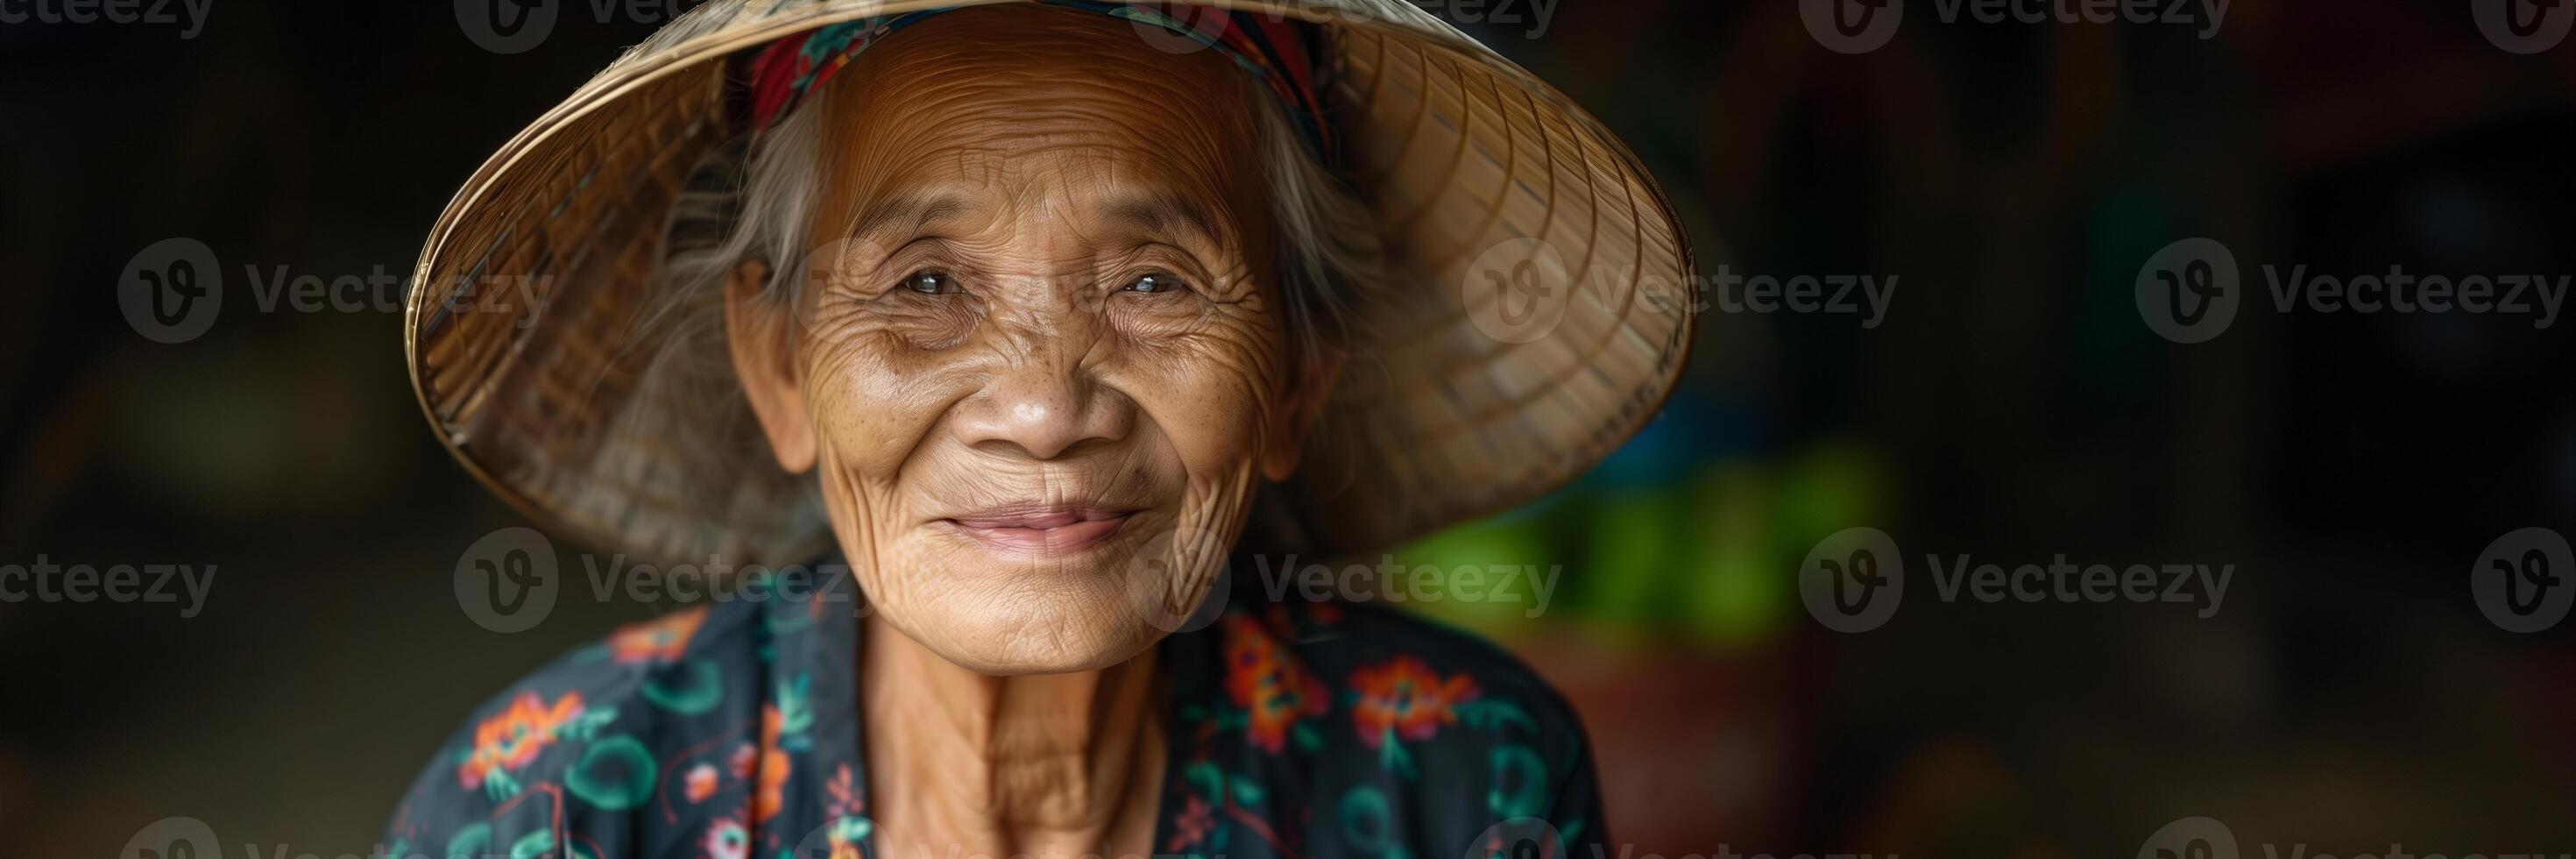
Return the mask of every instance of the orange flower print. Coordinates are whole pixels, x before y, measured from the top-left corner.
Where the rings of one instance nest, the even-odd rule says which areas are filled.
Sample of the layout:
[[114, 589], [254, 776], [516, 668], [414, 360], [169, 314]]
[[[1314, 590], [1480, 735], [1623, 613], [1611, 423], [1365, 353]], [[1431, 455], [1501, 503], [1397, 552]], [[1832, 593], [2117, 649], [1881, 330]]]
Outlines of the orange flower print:
[[585, 707], [578, 692], [568, 692], [548, 707], [535, 692], [525, 692], [504, 710], [478, 724], [473, 748], [468, 751], [458, 771], [460, 781], [467, 789], [480, 788], [490, 780], [504, 793], [512, 793], [510, 772], [525, 766], [557, 739], [560, 731], [580, 718]]
[[1226, 615], [1220, 620], [1225, 626], [1226, 687], [1234, 703], [1247, 711], [1247, 735], [1251, 742], [1270, 754], [1279, 754], [1299, 719], [1323, 714], [1329, 706], [1329, 693], [1288, 650], [1248, 615]]
[[783, 807], [783, 790], [790, 771], [790, 756], [779, 746], [784, 716], [775, 705], [765, 705], [763, 709], [759, 759], [757, 767], [758, 786], [752, 801], [751, 820], [754, 827], [763, 824]]
[[707, 607], [701, 606], [690, 610], [679, 612], [651, 621], [623, 627], [610, 635], [607, 642], [613, 661], [621, 664], [664, 663], [678, 660], [706, 617]]
[[712, 764], [701, 762], [690, 769], [685, 776], [684, 787], [686, 798], [693, 803], [703, 802], [715, 792], [719, 782], [719, 773]]
[[751, 777], [757, 760], [758, 750], [752, 743], [745, 742], [738, 745], [732, 753], [729, 763], [733, 776], [738, 779], [746, 779]]
[[1350, 683], [1358, 695], [1352, 707], [1354, 725], [1360, 738], [1371, 748], [1379, 748], [1390, 736], [1417, 741], [1431, 738], [1440, 725], [1457, 723], [1455, 705], [1476, 699], [1480, 692], [1470, 676], [1462, 673], [1444, 680], [1420, 658], [1406, 654], [1381, 665], [1363, 667], [1353, 672]]

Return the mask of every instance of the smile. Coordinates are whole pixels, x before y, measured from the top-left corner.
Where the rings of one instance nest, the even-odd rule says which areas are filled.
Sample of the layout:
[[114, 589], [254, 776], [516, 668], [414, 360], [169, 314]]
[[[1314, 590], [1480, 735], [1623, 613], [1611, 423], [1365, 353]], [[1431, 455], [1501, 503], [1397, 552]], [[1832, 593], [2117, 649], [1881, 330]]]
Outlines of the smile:
[[1133, 515], [1134, 510], [1081, 507], [1027, 505], [996, 508], [937, 520], [942, 524], [993, 549], [1014, 554], [1047, 556], [1074, 553], [1101, 543], [1120, 530]]

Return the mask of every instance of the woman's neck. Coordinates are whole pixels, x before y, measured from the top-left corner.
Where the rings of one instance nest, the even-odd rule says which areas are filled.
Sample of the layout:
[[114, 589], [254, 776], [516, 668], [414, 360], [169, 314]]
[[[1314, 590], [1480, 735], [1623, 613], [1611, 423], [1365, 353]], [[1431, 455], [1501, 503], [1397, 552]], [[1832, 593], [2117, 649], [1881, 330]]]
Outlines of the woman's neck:
[[1018, 856], [1150, 855], [1166, 754], [1152, 647], [1125, 663], [1096, 671], [1004, 677], [979, 674], [949, 662], [877, 619], [866, 620], [861, 682], [877, 859], [965, 859]]

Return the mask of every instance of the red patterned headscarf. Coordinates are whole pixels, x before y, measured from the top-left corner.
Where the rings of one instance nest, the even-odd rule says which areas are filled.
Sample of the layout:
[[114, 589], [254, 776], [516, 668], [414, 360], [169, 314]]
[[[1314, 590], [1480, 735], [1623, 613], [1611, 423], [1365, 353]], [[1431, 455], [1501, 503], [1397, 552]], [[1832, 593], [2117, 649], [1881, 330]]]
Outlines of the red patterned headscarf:
[[[1188, 5], [1157, 2], [1097, 2], [1093, 0], [1029, 0], [1050, 5], [1087, 10], [1161, 28], [1188, 37], [1219, 52], [1262, 80], [1298, 125], [1309, 146], [1330, 165], [1338, 146], [1326, 117], [1318, 81], [1314, 26], [1276, 15], [1240, 11], [1174, 16], [1174, 7]], [[901, 14], [868, 18], [835, 24], [777, 41], [751, 58], [739, 78], [748, 82], [748, 122], [753, 129], [769, 129], [860, 53], [891, 33], [958, 7], [942, 7]]]

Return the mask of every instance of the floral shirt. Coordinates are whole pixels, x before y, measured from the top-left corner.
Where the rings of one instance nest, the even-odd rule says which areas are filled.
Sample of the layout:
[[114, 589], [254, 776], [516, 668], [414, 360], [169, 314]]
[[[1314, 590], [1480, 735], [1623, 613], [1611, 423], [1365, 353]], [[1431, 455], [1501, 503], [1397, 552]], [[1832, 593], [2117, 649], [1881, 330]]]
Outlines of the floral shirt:
[[[875, 859], [856, 676], [859, 624], [842, 570], [797, 598], [735, 599], [710, 603], [620, 631], [557, 659], [483, 706], [441, 747], [403, 799], [380, 846], [382, 855], [605, 859]], [[1214, 623], [1165, 638], [1159, 655], [1168, 673], [1168, 760], [1154, 840], [1155, 855], [1247, 859], [1545, 859], [1594, 856], [1605, 839], [1586, 738], [1571, 708], [1533, 673], [1495, 647], [1409, 616], [1364, 605], [1267, 600], [1240, 585]]]

